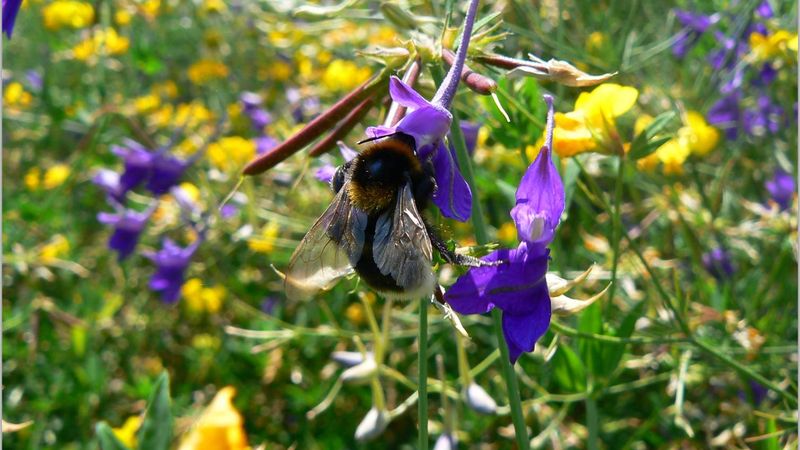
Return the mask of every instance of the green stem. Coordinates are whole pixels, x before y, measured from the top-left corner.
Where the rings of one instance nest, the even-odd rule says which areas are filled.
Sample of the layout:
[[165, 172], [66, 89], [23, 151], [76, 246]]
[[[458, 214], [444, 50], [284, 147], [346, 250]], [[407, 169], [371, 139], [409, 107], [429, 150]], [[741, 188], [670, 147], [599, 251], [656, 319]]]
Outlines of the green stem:
[[418, 448], [423, 450], [428, 448], [428, 409], [427, 386], [427, 342], [428, 338], [427, 333], [427, 326], [428, 298], [424, 297], [420, 299], [419, 310], [419, 334], [418, 369], [419, 373], [418, 378], [418, 390], [419, 394], [418, 401], [418, 417], [419, 423]]
[[496, 308], [492, 310], [492, 315], [494, 322], [495, 333], [497, 333], [501, 356], [500, 358], [503, 371], [503, 376], [506, 382], [508, 389], [509, 404], [515, 431], [517, 445], [519, 449], [529, 449], [530, 445], [521, 405], [518, 383], [514, 369], [509, 357], [509, 350], [503, 334], [501, 312]]
[[587, 446], [589, 450], [598, 450], [598, 436], [599, 422], [596, 399], [591, 394], [585, 399], [586, 407], [586, 417], [588, 432], [588, 439]]
[[611, 239], [613, 252], [611, 283], [609, 290], [608, 297], [609, 301], [605, 303], [604, 312], [603, 317], [607, 316], [609, 306], [612, 304], [617, 284], [618, 265], [619, 265], [620, 230], [622, 228], [621, 219], [622, 188], [624, 171], [625, 155], [620, 155], [618, 159], [618, 170], [615, 182], [615, 194], [612, 221]]
[[[517, 443], [520, 450], [529, 448], [529, 441], [522, 411], [517, 379], [510, 361], [508, 347], [503, 333], [502, 326], [501, 312], [496, 308], [492, 311], [498, 343], [500, 347], [504, 381], [508, 387], [508, 395]], [[480, 203], [471, 162], [460, 126], [457, 111], [452, 111], [453, 117], [450, 134], [451, 141], [455, 149], [460, 170], [472, 192], [472, 211], [471, 218], [477, 243], [481, 245], [488, 243], [489, 238]], [[444, 77], [442, 68], [438, 65], [433, 65], [431, 70], [434, 80], [439, 84]]]

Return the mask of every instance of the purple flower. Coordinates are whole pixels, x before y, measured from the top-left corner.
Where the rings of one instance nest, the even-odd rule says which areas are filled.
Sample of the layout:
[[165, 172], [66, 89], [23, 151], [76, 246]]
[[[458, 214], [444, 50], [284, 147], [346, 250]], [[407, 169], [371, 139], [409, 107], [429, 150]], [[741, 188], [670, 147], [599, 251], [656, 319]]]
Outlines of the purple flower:
[[262, 108], [257, 108], [250, 110], [246, 110], [246, 113], [250, 119], [252, 125], [256, 130], [261, 131], [269, 124], [272, 122], [272, 118], [268, 111]]
[[714, 125], [723, 130], [727, 138], [731, 140], [735, 140], [737, 136], [741, 113], [739, 104], [740, 98], [739, 92], [731, 92], [716, 102], [709, 110], [707, 116], [709, 124]]
[[432, 199], [444, 216], [461, 221], [469, 220], [471, 212], [472, 195], [468, 185], [461, 174], [454, 153], [443, 144], [444, 137], [448, 134], [452, 118], [450, 112], [441, 105], [434, 104], [426, 100], [409, 86], [394, 76], [390, 82], [390, 93], [394, 101], [403, 106], [407, 107], [410, 112], [393, 127], [380, 126], [367, 128], [367, 134], [372, 137], [387, 136], [399, 132], [410, 136], [415, 140], [417, 155], [421, 161], [431, 160], [434, 167], [434, 176], [437, 186]]
[[702, 255], [702, 262], [705, 269], [714, 277], [718, 280], [722, 280], [731, 278], [735, 271], [735, 269], [731, 261], [730, 256], [727, 251], [721, 248], [716, 248]]
[[150, 175], [154, 154], [137, 142], [126, 138], [124, 146], [112, 146], [112, 153], [123, 159], [124, 165], [124, 171], [120, 179], [121, 192], [126, 193], [133, 189], [146, 180]]
[[462, 133], [464, 137], [466, 147], [470, 155], [474, 154], [477, 143], [479, 132], [481, 126], [479, 123], [475, 123], [466, 121], [461, 121], [460, 126]]
[[163, 152], [153, 154], [151, 165], [152, 171], [150, 176], [147, 181], [146, 188], [156, 195], [162, 195], [168, 193], [170, 189], [178, 184], [185, 171], [189, 166], [188, 162]]
[[774, 13], [768, 1], [764, 0], [755, 10], [758, 15], [765, 19], [773, 18]]
[[548, 265], [549, 250], [536, 248], [522, 241], [516, 249], [503, 249], [495, 251], [482, 259], [488, 262], [502, 261], [501, 265], [472, 268], [452, 285], [445, 294], [446, 301], [460, 314], [480, 314], [488, 312], [496, 307], [502, 309], [503, 327], [504, 335], [509, 348], [511, 363], [515, 362], [521, 353], [532, 351], [536, 342], [546, 331], [550, 323], [551, 309], [549, 293], [545, 277]]
[[121, 177], [117, 172], [107, 169], [99, 169], [92, 178], [92, 182], [105, 190], [112, 203], [124, 204], [125, 196], [126, 193], [121, 184]]
[[511, 211], [521, 242], [516, 249], [503, 249], [494, 251], [483, 259], [489, 262], [503, 262], [498, 265], [472, 268], [455, 282], [445, 294], [446, 301], [458, 312], [464, 314], [478, 314], [487, 312], [496, 307], [502, 309], [502, 324], [511, 362], [515, 362], [521, 353], [532, 351], [536, 342], [546, 331], [550, 323], [551, 307], [549, 292], [545, 276], [549, 259], [549, 251], [546, 247], [552, 240], [565, 205], [563, 184], [557, 171], [550, 158], [554, 123], [553, 119], [554, 111], [552, 97], [545, 96], [548, 106], [547, 133], [545, 143], [537, 158], [528, 168], [521, 181], [516, 194], [516, 205]]
[[795, 179], [790, 173], [778, 168], [772, 178], [765, 183], [765, 187], [774, 201], [784, 210], [789, 208], [793, 199], [795, 190]]
[[337, 170], [337, 168], [330, 163], [326, 163], [320, 167], [316, 170], [314, 175], [316, 179], [323, 183], [330, 184]]
[[157, 252], [148, 252], [144, 254], [156, 264], [156, 271], [150, 280], [149, 285], [150, 289], [160, 293], [163, 301], [167, 303], [173, 303], [178, 300], [185, 276], [185, 272], [190, 262], [192, 257], [199, 245], [200, 238], [186, 248], [182, 248], [169, 239], [165, 239], [163, 245], [162, 249]]
[[114, 231], [109, 241], [109, 248], [118, 252], [118, 259], [121, 261], [128, 257], [133, 251], [138, 243], [139, 237], [154, 209], [152, 208], [144, 212], [139, 212], [128, 209], [123, 210], [119, 214], [99, 213], [97, 216], [98, 221], [104, 224], [109, 225], [114, 227]]
[[682, 59], [696, 44], [702, 35], [708, 28], [719, 20], [719, 14], [709, 15], [697, 14], [683, 10], [675, 10], [676, 17], [684, 28], [677, 34], [672, 50], [675, 57]]
[[40, 75], [38, 71], [32, 69], [26, 72], [25, 77], [32, 89], [37, 91], [41, 91], [43, 84], [43, 79], [41, 75]]
[[777, 77], [778, 72], [772, 65], [770, 62], [764, 64], [758, 73], [758, 77], [754, 80], [756, 85], [762, 86], [766, 86], [772, 83]]
[[258, 94], [253, 92], [245, 91], [240, 94], [240, 100], [245, 110], [249, 109], [253, 109], [257, 108], [261, 106], [263, 101], [262, 97]]
[[260, 305], [261, 311], [269, 315], [272, 315], [276, 306], [278, 303], [277, 297], [273, 296], [268, 296], [263, 299]]
[[768, 95], [763, 94], [758, 98], [756, 107], [746, 109], [743, 113], [743, 122], [745, 130], [750, 136], [763, 136], [768, 131], [773, 134], [778, 132], [783, 118], [783, 108], [773, 103]]
[[[337, 169], [333, 164], [327, 162], [315, 171], [315, 176], [319, 181], [330, 184], [333, 178], [336, 173]], [[337, 143], [341, 154], [345, 161], [348, 162], [354, 158], [358, 153], [339, 140]]]
[[220, 216], [224, 219], [228, 219], [234, 216], [238, 212], [239, 208], [233, 204], [227, 203], [220, 208]]
[[551, 159], [551, 152], [553, 137], [553, 98], [546, 94], [545, 99], [548, 105], [547, 134], [545, 143], [536, 159], [529, 167], [524, 175], [516, 192], [516, 204], [510, 213], [516, 225], [519, 240], [537, 246], [546, 247], [552, 240], [565, 206], [565, 196], [563, 184], [559, 174]]
[[255, 139], [256, 145], [256, 153], [260, 155], [261, 154], [265, 153], [276, 146], [279, 142], [277, 140], [267, 135], [263, 135]]
[[14, 25], [20, 7], [22, 3], [22, 0], [2, 0], [2, 30], [10, 40], [13, 30]]

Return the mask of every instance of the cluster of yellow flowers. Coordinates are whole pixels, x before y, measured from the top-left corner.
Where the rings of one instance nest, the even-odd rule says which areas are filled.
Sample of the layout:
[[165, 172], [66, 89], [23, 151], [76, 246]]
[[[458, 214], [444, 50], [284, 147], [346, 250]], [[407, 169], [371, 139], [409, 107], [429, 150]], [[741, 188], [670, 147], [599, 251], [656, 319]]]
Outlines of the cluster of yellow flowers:
[[[575, 103], [574, 110], [566, 113], [556, 113], [554, 117], [553, 149], [560, 157], [569, 157], [582, 153], [592, 151], [609, 154], [618, 154], [629, 149], [630, 145], [621, 138], [616, 128], [616, 119], [632, 109], [639, 95], [637, 88], [608, 83], [596, 87], [593, 91], [581, 93]], [[682, 172], [682, 165], [691, 153], [703, 157], [716, 146], [720, 138], [719, 131], [708, 124], [701, 113], [694, 111], [688, 111], [683, 118], [684, 125], [678, 131], [676, 136], [659, 147], [654, 153], [636, 162], [641, 170], [652, 170], [660, 161], [666, 174], [677, 174]], [[638, 117], [635, 126], [635, 135], [641, 133], [654, 119], [648, 115]], [[534, 147], [530, 147], [529, 158], [534, 159], [544, 142], [544, 134]]]
[[47, 264], [52, 262], [59, 258], [68, 252], [70, 248], [70, 245], [67, 239], [61, 234], [54, 235], [49, 242], [41, 246], [39, 250], [39, 259], [42, 263]]
[[212, 164], [219, 169], [224, 171], [233, 170], [237, 170], [253, 159], [256, 153], [256, 143], [251, 139], [246, 139], [239, 136], [225, 137], [209, 145], [207, 153]]
[[71, 173], [69, 166], [62, 164], [58, 164], [49, 168], [45, 171], [43, 176], [39, 167], [34, 167], [28, 170], [24, 178], [24, 183], [27, 188], [32, 191], [38, 190], [42, 188], [47, 190], [55, 188], [64, 183]]
[[4, 106], [9, 107], [16, 107], [23, 108], [29, 106], [32, 101], [32, 95], [24, 89], [21, 83], [17, 82], [12, 82], [4, 86], [3, 101]]
[[58, 0], [49, 4], [43, 8], [42, 12], [45, 28], [52, 30], [58, 30], [62, 28], [68, 27], [77, 29], [86, 27], [92, 24], [94, 19], [94, 10], [91, 4], [85, 2], [69, 0]]
[[194, 101], [190, 103], [182, 103], [176, 106], [169, 104], [165, 104], [148, 116], [148, 122], [153, 126], [165, 128], [170, 126], [185, 127], [188, 129], [192, 129], [202, 125], [208, 124], [214, 117], [213, 113], [208, 109], [199, 101]]
[[[683, 118], [684, 125], [678, 131], [676, 136], [665, 143], [650, 155], [637, 161], [637, 167], [643, 170], [652, 170], [660, 161], [663, 165], [664, 174], [681, 174], [683, 170], [682, 166], [691, 153], [701, 157], [707, 154], [717, 145], [720, 138], [720, 132], [708, 124], [701, 113], [694, 111], [688, 111]], [[638, 135], [654, 119], [650, 116], [645, 115], [638, 119], [635, 127]]]
[[371, 74], [371, 69], [364, 67], [359, 67], [351, 61], [345, 60], [333, 60], [326, 68], [321, 80], [324, 87], [331, 92], [337, 92], [350, 91], [368, 79]]
[[750, 33], [749, 40], [751, 51], [748, 58], [758, 62], [772, 61], [778, 59], [789, 59], [797, 57], [798, 49], [798, 34], [790, 32], [786, 30], [778, 30], [766, 36], [757, 32]]
[[274, 248], [276, 239], [280, 230], [278, 223], [274, 222], [270, 222], [262, 228], [260, 235], [259, 235], [248, 240], [248, 246], [251, 251], [262, 253], [270, 253]]
[[223, 301], [227, 294], [226, 290], [223, 286], [219, 285], [212, 287], [204, 287], [202, 281], [197, 278], [191, 278], [183, 286], [181, 292], [185, 301], [184, 305], [190, 312], [197, 313], [207, 313], [212, 314], [218, 312], [221, 308]]
[[191, 65], [188, 69], [188, 76], [191, 82], [198, 85], [202, 85], [212, 80], [228, 77], [229, 71], [227, 66], [220, 62], [208, 59], [203, 59]]
[[90, 61], [99, 55], [114, 56], [124, 54], [128, 50], [130, 43], [128, 37], [120, 36], [112, 27], [105, 30], [97, 30], [89, 37], [78, 43], [72, 50], [74, 58], [81, 61]]

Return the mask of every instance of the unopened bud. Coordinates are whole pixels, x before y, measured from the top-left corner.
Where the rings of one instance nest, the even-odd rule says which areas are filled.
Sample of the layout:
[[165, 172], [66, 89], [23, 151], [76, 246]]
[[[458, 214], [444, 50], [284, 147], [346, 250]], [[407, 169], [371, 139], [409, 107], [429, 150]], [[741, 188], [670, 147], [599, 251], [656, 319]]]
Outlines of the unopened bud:
[[384, 2], [379, 6], [382, 13], [387, 20], [401, 29], [416, 29], [418, 26], [418, 20], [410, 13], [395, 3], [393, 2]]
[[346, 369], [340, 376], [341, 380], [346, 383], [362, 383], [367, 381], [370, 379], [377, 369], [376, 361], [372, 358], [368, 358], [361, 363]]
[[[481, 74], [474, 72], [470, 67], [465, 64], [461, 72], [460, 78], [468, 88], [477, 93], [483, 95], [490, 95], [497, 90], [497, 83], [490, 78]], [[442, 49], [442, 55], [443, 59], [448, 65], [452, 65], [455, 60], [455, 55], [450, 49]]]
[[467, 387], [464, 395], [466, 404], [472, 409], [482, 414], [491, 415], [495, 414], [497, 409], [497, 405], [493, 398], [480, 386], [473, 382]]
[[[357, 365], [361, 363], [365, 360], [364, 356], [361, 352], [343, 351], [336, 351], [331, 354], [331, 359], [341, 365], [345, 367], [351, 367]], [[367, 353], [367, 358], [371, 357], [371, 353]]]
[[573, 315], [583, 310], [589, 306], [604, 295], [611, 285], [610, 282], [601, 292], [585, 300], [575, 299], [564, 295], [560, 295], [555, 297], [551, 297], [551, 308], [552, 314], [563, 316]]
[[358, 441], [367, 441], [373, 439], [381, 434], [387, 427], [390, 421], [390, 417], [388, 411], [380, 410], [373, 406], [366, 415], [357, 428], [355, 434], [355, 439]]

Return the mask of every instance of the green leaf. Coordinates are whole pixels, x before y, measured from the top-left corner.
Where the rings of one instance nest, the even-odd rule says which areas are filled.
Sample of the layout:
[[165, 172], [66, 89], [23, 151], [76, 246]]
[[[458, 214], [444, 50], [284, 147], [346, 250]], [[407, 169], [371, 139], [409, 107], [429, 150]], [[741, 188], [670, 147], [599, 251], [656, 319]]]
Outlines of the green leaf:
[[644, 131], [635, 137], [631, 145], [630, 156], [633, 160], [638, 160], [651, 154], [659, 147], [671, 139], [671, 136], [661, 137], [655, 137], [664, 130], [676, 116], [675, 111], [668, 111], [659, 115], [646, 127]]
[[148, 403], [148, 408], [146, 412], [144, 421], [137, 435], [139, 445], [139, 449], [148, 450], [168, 450], [172, 436], [172, 426], [173, 418], [170, 410], [171, 402], [169, 391], [169, 377], [166, 371], [159, 376], [156, 382], [152, 393]]
[[[598, 374], [602, 365], [602, 358], [603, 354], [602, 347], [605, 344], [590, 338], [580, 338], [578, 341], [578, 347], [582, 360], [589, 371], [593, 374]], [[580, 313], [578, 324], [578, 330], [586, 333], [599, 334], [603, 333], [601, 304], [596, 302]]]
[[553, 357], [554, 376], [558, 383], [566, 390], [574, 392], [584, 392], [586, 389], [586, 369], [583, 363], [573, 349], [566, 345], [560, 345], [556, 353]]
[[[602, 359], [603, 361], [601, 373], [602, 376], [607, 376], [613, 372], [619, 364], [626, 348], [626, 344], [615, 344], [607, 343], [602, 350]], [[629, 338], [635, 329], [635, 322], [642, 316], [642, 312], [645, 302], [641, 301], [634, 306], [628, 313], [623, 320], [619, 328], [614, 335], [621, 338]]]
[[96, 426], [95, 430], [102, 450], [130, 450], [127, 446], [122, 443], [114, 434], [112, 429], [105, 421], [101, 421]]

